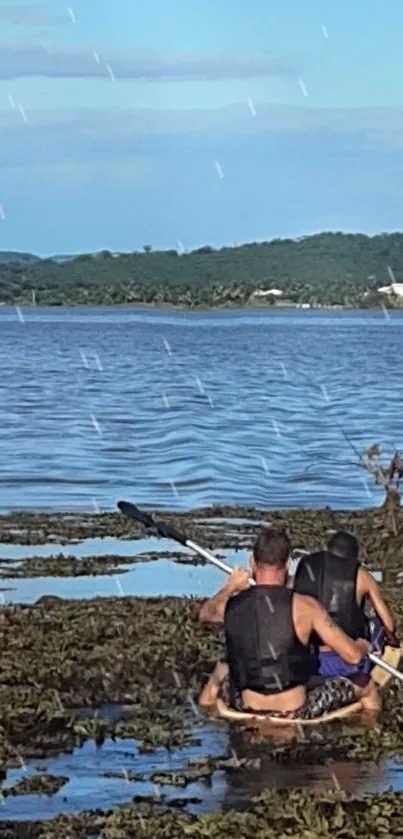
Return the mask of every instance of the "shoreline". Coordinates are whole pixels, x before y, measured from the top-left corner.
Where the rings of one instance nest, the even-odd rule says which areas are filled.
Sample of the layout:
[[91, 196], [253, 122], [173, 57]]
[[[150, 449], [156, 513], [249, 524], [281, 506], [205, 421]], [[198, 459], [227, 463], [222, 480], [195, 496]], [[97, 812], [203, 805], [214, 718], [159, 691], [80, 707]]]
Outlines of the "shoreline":
[[[358, 307], [339, 304], [331, 306], [327, 305], [312, 306], [304, 304], [285, 304], [268, 306], [256, 304], [226, 304], [214, 306], [194, 305], [185, 306], [171, 303], [149, 303], [145, 302], [113, 303], [76, 303], [60, 304], [56, 303], [38, 304], [17, 302], [13, 303], [6, 303], [0, 302], [0, 311], [10, 309], [22, 309], [26, 310], [45, 309], [59, 310], [74, 309], [107, 309], [111, 310], [120, 309], [149, 309], [160, 311], [184, 312], [188, 313], [195, 312], [213, 313], [231, 311], [242, 311], [278, 313], [280, 311], [295, 311], [307, 313], [328, 311], [333, 312], [380, 312], [384, 314], [384, 310], [379, 306]], [[388, 312], [403, 311], [403, 306], [393, 306], [389, 305], [385, 306]]]
[[403, 302], [403, 284], [391, 274], [391, 284], [379, 286], [383, 279], [386, 283], [385, 265], [399, 266], [403, 252], [403, 233], [381, 234], [373, 236], [329, 231], [290, 239], [282, 239], [218, 246], [205, 245], [183, 253], [183, 248], [156, 250], [149, 244], [141, 250], [114, 253], [105, 249], [92, 253], [42, 258], [27, 254], [22, 262], [17, 253], [4, 252], [0, 270], [2, 276], [4, 301], [11, 300], [13, 305], [24, 305], [15, 299], [28, 300], [34, 304], [46, 300], [69, 305], [105, 300], [107, 305], [128, 305], [148, 305], [146, 298], [153, 305], [190, 310], [212, 311], [229, 308], [247, 308], [251, 305], [295, 308], [311, 306], [320, 308], [337, 306], [348, 309], [363, 309], [401, 306]]

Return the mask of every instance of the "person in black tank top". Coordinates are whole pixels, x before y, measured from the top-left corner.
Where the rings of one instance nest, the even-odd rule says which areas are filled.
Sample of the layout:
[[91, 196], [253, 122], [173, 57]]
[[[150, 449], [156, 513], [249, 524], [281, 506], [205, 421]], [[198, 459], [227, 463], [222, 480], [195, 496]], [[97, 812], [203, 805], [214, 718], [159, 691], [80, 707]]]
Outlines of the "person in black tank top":
[[[395, 634], [394, 620], [382, 596], [378, 585], [369, 573], [362, 569], [358, 559], [359, 549], [357, 540], [351, 534], [340, 531], [331, 537], [325, 551], [319, 551], [303, 557], [299, 562], [293, 584], [294, 591], [300, 594], [313, 597], [320, 602], [338, 626], [352, 638], [367, 637], [372, 641], [376, 635], [379, 639], [383, 630], [383, 646], [386, 641], [394, 646], [400, 643]], [[370, 680], [371, 664], [368, 658], [362, 662], [358, 668], [350, 667], [334, 652], [323, 649], [323, 641], [315, 633], [311, 639], [317, 650], [317, 666], [318, 674], [327, 677], [346, 676], [363, 685]], [[375, 613], [370, 624], [367, 618], [368, 604], [372, 607]]]
[[224, 624], [230, 679], [238, 693], [247, 689], [266, 695], [277, 694], [307, 684], [314, 671], [310, 648], [302, 643], [297, 637], [293, 622], [292, 611], [293, 591], [280, 585], [257, 585], [248, 589], [230, 600], [227, 605], [224, 618]]

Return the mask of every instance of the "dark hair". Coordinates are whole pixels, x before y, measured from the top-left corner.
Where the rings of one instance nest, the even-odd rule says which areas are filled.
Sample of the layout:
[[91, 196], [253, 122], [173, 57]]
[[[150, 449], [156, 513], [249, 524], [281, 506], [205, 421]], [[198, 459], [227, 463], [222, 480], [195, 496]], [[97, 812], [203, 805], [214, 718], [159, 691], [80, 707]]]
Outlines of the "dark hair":
[[357, 560], [359, 551], [359, 547], [357, 539], [353, 535], [343, 531], [340, 531], [332, 535], [327, 544], [328, 551], [348, 560]]
[[253, 546], [253, 557], [257, 565], [261, 566], [265, 565], [280, 568], [284, 567], [290, 555], [292, 547], [289, 538], [284, 530], [266, 527], [261, 529], [257, 537]]

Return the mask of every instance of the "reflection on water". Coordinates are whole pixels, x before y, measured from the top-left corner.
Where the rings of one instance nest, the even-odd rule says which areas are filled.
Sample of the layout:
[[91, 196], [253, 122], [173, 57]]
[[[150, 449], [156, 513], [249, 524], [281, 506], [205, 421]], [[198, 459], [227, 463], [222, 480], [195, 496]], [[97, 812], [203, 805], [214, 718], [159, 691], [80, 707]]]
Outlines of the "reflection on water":
[[[161, 547], [161, 540], [151, 537], [133, 540], [125, 540], [112, 537], [88, 538], [77, 544], [64, 545], [52, 543], [29, 546], [10, 543], [0, 543], [0, 562], [5, 558], [11, 558], [17, 560], [23, 559], [30, 555], [45, 557], [52, 555], [72, 556], [77, 558], [91, 556], [103, 556], [111, 554], [118, 555], [125, 557], [135, 556], [144, 551], [178, 550], [177, 544], [164, 539], [164, 548]], [[187, 552], [184, 547], [183, 552]]]
[[152, 563], [137, 563], [127, 573], [108, 576], [95, 576], [68, 578], [43, 577], [22, 579], [4, 578], [0, 581], [0, 587], [13, 590], [3, 592], [6, 603], [10, 602], [32, 603], [42, 595], [54, 595], [65, 598], [78, 599], [102, 596], [146, 596], [150, 597], [161, 596], [207, 596], [223, 584], [222, 573], [213, 568], [204, 569], [180, 566], [163, 558]]
[[[63, 755], [42, 762], [50, 774], [67, 776], [71, 779], [58, 793], [49, 799], [42, 796], [27, 796], [15, 798], [6, 798], [1, 813], [1, 818], [47, 818], [58, 813], [67, 813], [99, 808], [107, 809], [117, 804], [129, 802], [134, 795], [154, 795], [155, 789], [150, 781], [134, 783], [121, 778], [104, 778], [105, 773], [132, 773], [150, 775], [158, 771], [177, 771], [183, 768], [187, 760], [201, 757], [207, 752], [214, 757], [225, 753], [226, 743], [226, 734], [207, 727], [203, 735], [203, 744], [172, 753], [160, 748], [154, 755], [142, 755], [137, 750], [137, 743], [133, 740], [107, 740], [100, 749], [92, 742], [87, 742], [71, 755]], [[191, 784], [186, 789], [174, 788], [161, 788], [161, 793], [169, 792], [171, 797], [179, 798], [191, 796], [202, 798], [207, 792], [200, 784]], [[22, 777], [35, 774], [38, 761], [29, 761], [27, 765], [27, 771], [11, 770], [7, 775], [7, 786], [11, 786]], [[211, 802], [213, 810], [216, 791], [213, 786]], [[219, 799], [215, 809], [220, 809]], [[199, 730], [194, 734], [200, 738]]]
[[[103, 539], [88, 539], [77, 545], [52, 545], [25, 546], [10, 544], [0, 544], [0, 568], [3, 557], [13, 560], [1, 567], [9, 576], [0, 579], [0, 586], [3, 596], [2, 603], [34, 603], [42, 594], [77, 599], [105, 596], [187, 596], [208, 597], [221, 587], [225, 578], [223, 572], [211, 565], [200, 566], [184, 565], [165, 558], [156, 559], [151, 562], [136, 561], [124, 567], [125, 573], [108, 575], [65, 577], [39, 577], [18, 579], [12, 576], [12, 567], [18, 567], [17, 562], [33, 554], [45, 558], [55, 554], [77, 557], [116, 555], [135, 557], [142, 553], [153, 552], [178, 551], [177, 544], [168, 540], [161, 541], [155, 538], [139, 539], [131, 542], [108, 537]], [[247, 566], [249, 551], [243, 550], [236, 551], [220, 548], [219, 554], [229, 566]], [[294, 575], [298, 560], [291, 564], [290, 573]], [[382, 572], [374, 571], [374, 578], [382, 580]], [[192, 556], [191, 552], [181, 547], [180, 552]]]
[[[33, 603], [42, 595], [54, 595], [65, 598], [77, 599], [104, 596], [119, 596], [126, 595], [151, 597], [160, 596], [208, 596], [223, 585], [223, 572], [210, 565], [203, 566], [183, 565], [163, 558], [147, 562], [136, 561], [125, 567], [125, 573], [101, 576], [16, 578], [12, 576], [12, 565], [7, 564], [2, 567], [10, 575], [0, 580], [0, 587], [3, 591], [3, 602]], [[78, 557], [113, 554], [134, 557], [145, 552], [179, 551], [177, 544], [168, 540], [140, 539], [132, 542], [110, 539], [89, 539], [79, 545], [58, 546], [52, 545], [30, 546], [0, 545], [0, 566], [2, 556], [20, 560], [30, 555], [49, 556], [54, 553]], [[229, 565], [246, 565], [248, 553], [244, 551], [236, 551], [220, 549], [219, 553]], [[191, 555], [189, 551], [181, 547], [179, 552]]]
[[[19, 780], [45, 770], [50, 774], [69, 777], [69, 782], [52, 797], [30, 795], [5, 798], [1, 813], [1, 819], [47, 819], [59, 813], [69, 813], [98, 808], [107, 809], [113, 806], [129, 802], [134, 795], [157, 795], [166, 796], [166, 800], [191, 797], [200, 799], [200, 803], [189, 805], [189, 811], [197, 813], [206, 810], [214, 812], [235, 807], [241, 808], [247, 805], [250, 797], [268, 788], [307, 787], [318, 790], [334, 789], [336, 782], [342, 789], [356, 793], [382, 791], [391, 786], [397, 790], [403, 790], [403, 776], [398, 765], [391, 761], [385, 761], [378, 766], [334, 761], [328, 766], [281, 764], [270, 760], [270, 741], [265, 747], [246, 745], [245, 738], [228, 734], [227, 725], [206, 723], [204, 727], [195, 731], [195, 736], [202, 740], [201, 744], [171, 753], [161, 748], [154, 754], [139, 754], [135, 740], [106, 741], [100, 749], [89, 741], [74, 753], [40, 761], [28, 761], [25, 771], [18, 769], [8, 771], [5, 787], [12, 786]], [[205, 755], [220, 757], [234, 755], [240, 760], [245, 757], [261, 761], [259, 768], [221, 770], [214, 773], [211, 785], [207, 782], [191, 783], [185, 788], [162, 785], [156, 790], [148, 777], [157, 772], [177, 772], [184, 769], [187, 761], [201, 758]], [[146, 775], [145, 781], [131, 782], [124, 779], [124, 773]], [[104, 774], [113, 772], [123, 776], [119, 778], [106, 778]]]

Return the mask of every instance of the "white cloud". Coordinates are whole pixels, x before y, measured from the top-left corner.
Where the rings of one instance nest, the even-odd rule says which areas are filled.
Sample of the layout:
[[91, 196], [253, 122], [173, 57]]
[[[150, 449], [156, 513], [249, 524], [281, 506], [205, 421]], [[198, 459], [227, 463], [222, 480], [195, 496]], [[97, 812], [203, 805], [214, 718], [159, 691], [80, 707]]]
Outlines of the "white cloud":
[[39, 45], [11, 45], [7, 42], [0, 45], [0, 79], [6, 80], [30, 76], [42, 76], [56, 78], [92, 78], [105, 77], [106, 73], [105, 66], [109, 64], [116, 79], [139, 79], [147, 81], [182, 80], [209, 80], [247, 78], [261, 76], [289, 76], [295, 72], [288, 61], [281, 59], [260, 58], [219, 55], [153, 55], [141, 56], [110, 51], [97, 51], [98, 61], [90, 49], [57, 49], [49, 50]]
[[38, 155], [50, 161], [64, 149], [77, 158], [97, 153], [97, 148], [107, 149], [107, 158], [116, 154], [116, 143], [132, 152], [134, 143], [138, 141], [144, 149], [157, 150], [176, 146], [193, 144], [203, 147], [236, 142], [238, 137], [259, 136], [269, 143], [276, 135], [310, 137], [315, 142], [328, 138], [342, 142], [360, 142], [363, 147], [376, 146], [380, 149], [401, 149], [403, 145], [403, 108], [329, 109], [318, 109], [294, 106], [276, 106], [258, 103], [258, 116], [253, 119], [244, 102], [239, 104], [210, 110], [197, 109], [186, 111], [139, 109], [84, 109], [28, 111], [28, 123], [22, 124], [19, 114], [11, 108], [0, 112], [0, 128], [2, 136], [2, 153], [0, 157], [0, 166], [5, 166], [10, 155], [22, 154], [27, 162]]
[[0, 5], [0, 24], [11, 26], [23, 26], [32, 27], [53, 24], [67, 23], [71, 20], [66, 10], [65, 14], [56, 12], [49, 6], [42, 4], [35, 5], [27, 4], [19, 4], [15, 5], [7, 4]]
[[19, 165], [7, 169], [7, 176], [20, 182], [26, 175], [28, 167], [33, 176], [39, 179], [44, 186], [50, 185], [57, 186], [59, 182], [68, 183], [69, 188], [77, 186], [82, 187], [96, 179], [102, 178], [103, 184], [118, 187], [126, 187], [130, 185], [142, 186], [148, 185], [155, 180], [152, 160], [142, 155], [130, 155], [123, 160], [110, 158], [82, 161], [78, 160], [52, 161], [47, 163], [39, 162], [27, 167]]

